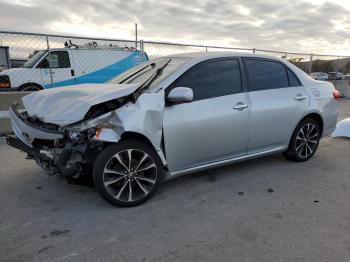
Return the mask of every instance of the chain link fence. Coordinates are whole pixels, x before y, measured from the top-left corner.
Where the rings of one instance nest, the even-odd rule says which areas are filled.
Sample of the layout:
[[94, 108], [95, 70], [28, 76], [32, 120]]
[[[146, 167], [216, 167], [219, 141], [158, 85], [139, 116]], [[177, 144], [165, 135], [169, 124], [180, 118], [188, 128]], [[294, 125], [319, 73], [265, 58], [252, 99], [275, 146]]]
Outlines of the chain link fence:
[[[99, 83], [106, 82], [129, 68], [146, 60], [162, 56], [171, 55], [179, 53], [198, 52], [227, 51], [248, 52], [271, 55], [287, 59], [308, 73], [315, 71], [324, 72], [339, 71], [345, 73], [350, 72], [350, 57], [342, 56], [311, 54], [257, 49], [253, 48], [236, 48], [215, 46], [193, 45], [148, 41], [138, 41], [84, 37], [52, 35], [0, 31], [0, 66], [3, 76], [7, 72], [10, 78], [9, 84], [0, 83], [0, 91], [9, 90], [15, 90], [28, 91], [74, 84], [89, 83]], [[21, 69], [13, 70], [6, 69], [21, 67]]]
[[191, 45], [150, 41], [140, 41], [56, 35], [0, 31], [0, 91], [16, 91], [9, 93], [0, 93], [0, 133], [9, 131], [9, 125], [2, 122], [7, 115], [6, 109], [14, 101], [20, 101], [20, 97], [28, 93], [19, 91], [32, 91], [60, 86], [89, 83], [101, 83], [106, 82], [132, 67], [149, 59], [181, 53], [222, 51], [239, 52], [247, 52], [274, 56], [286, 59], [308, 73], [313, 72], [337, 72], [350, 73], [350, 57], [329, 55], [299, 53], [283, 51], [266, 50], [251, 48], [239, 48], [199, 45]]

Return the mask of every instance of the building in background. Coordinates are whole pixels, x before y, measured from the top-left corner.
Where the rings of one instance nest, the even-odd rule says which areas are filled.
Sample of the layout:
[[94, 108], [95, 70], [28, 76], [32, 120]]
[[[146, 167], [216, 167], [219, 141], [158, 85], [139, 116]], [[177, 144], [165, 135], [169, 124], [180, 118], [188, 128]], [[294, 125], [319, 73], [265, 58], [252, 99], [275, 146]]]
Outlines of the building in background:
[[2, 71], [2, 69], [7, 69], [11, 67], [11, 63], [9, 55], [9, 47], [7, 46], [0, 46], [0, 71]]

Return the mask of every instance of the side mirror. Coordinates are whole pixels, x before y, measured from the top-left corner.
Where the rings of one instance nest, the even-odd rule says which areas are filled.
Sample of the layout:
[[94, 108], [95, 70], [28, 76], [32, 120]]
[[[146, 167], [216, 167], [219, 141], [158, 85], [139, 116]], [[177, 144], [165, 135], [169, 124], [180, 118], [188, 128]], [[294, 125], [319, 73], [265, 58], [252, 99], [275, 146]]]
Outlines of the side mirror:
[[167, 102], [171, 103], [172, 104], [178, 104], [182, 103], [191, 102], [193, 99], [193, 91], [191, 88], [185, 87], [176, 87], [170, 91], [167, 97]]

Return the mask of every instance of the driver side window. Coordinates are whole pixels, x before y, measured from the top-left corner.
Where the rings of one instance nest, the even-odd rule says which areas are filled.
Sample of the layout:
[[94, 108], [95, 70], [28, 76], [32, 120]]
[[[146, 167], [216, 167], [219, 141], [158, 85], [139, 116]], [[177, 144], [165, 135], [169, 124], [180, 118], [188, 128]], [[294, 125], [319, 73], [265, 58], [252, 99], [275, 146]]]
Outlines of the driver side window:
[[[54, 51], [49, 53], [51, 54], [46, 56], [40, 63], [37, 67], [40, 68], [50, 68], [50, 63], [51, 64], [51, 68], [69, 68], [70, 66], [70, 64], [69, 55], [67, 51]], [[48, 60], [52, 59], [51, 60], [51, 61]]]
[[213, 59], [201, 62], [188, 70], [181, 76], [168, 88], [166, 93], [170, 92], [170, 90], [176, 87], [187, 87], [193, 89], [193, 101], [201, 100], [211, 98], [228, 95], [239, 93], [242, 89], [241, 84], [241, 76], [239, 63], [238, 59], [230, 58], [220, 58], [218, 59]]

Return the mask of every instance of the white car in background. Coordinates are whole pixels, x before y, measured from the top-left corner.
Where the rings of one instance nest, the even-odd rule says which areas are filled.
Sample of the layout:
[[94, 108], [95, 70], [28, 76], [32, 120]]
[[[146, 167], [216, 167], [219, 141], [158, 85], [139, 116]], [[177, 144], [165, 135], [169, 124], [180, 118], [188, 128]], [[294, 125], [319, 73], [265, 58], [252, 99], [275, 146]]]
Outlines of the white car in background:
[[350, 74], [345, 74], [347, 75], [343, 75], [343, 80], [350, 80]]
[[344, 75], [340, 72], [328, 72], [328, 79], [331, 80], [342, 80], [344, 79]]
[[309, 75], [314, 79], [316, 80], [327, 81], [328, 79], [328, 75], [327, 73], [319, 72], [313, 72]]

